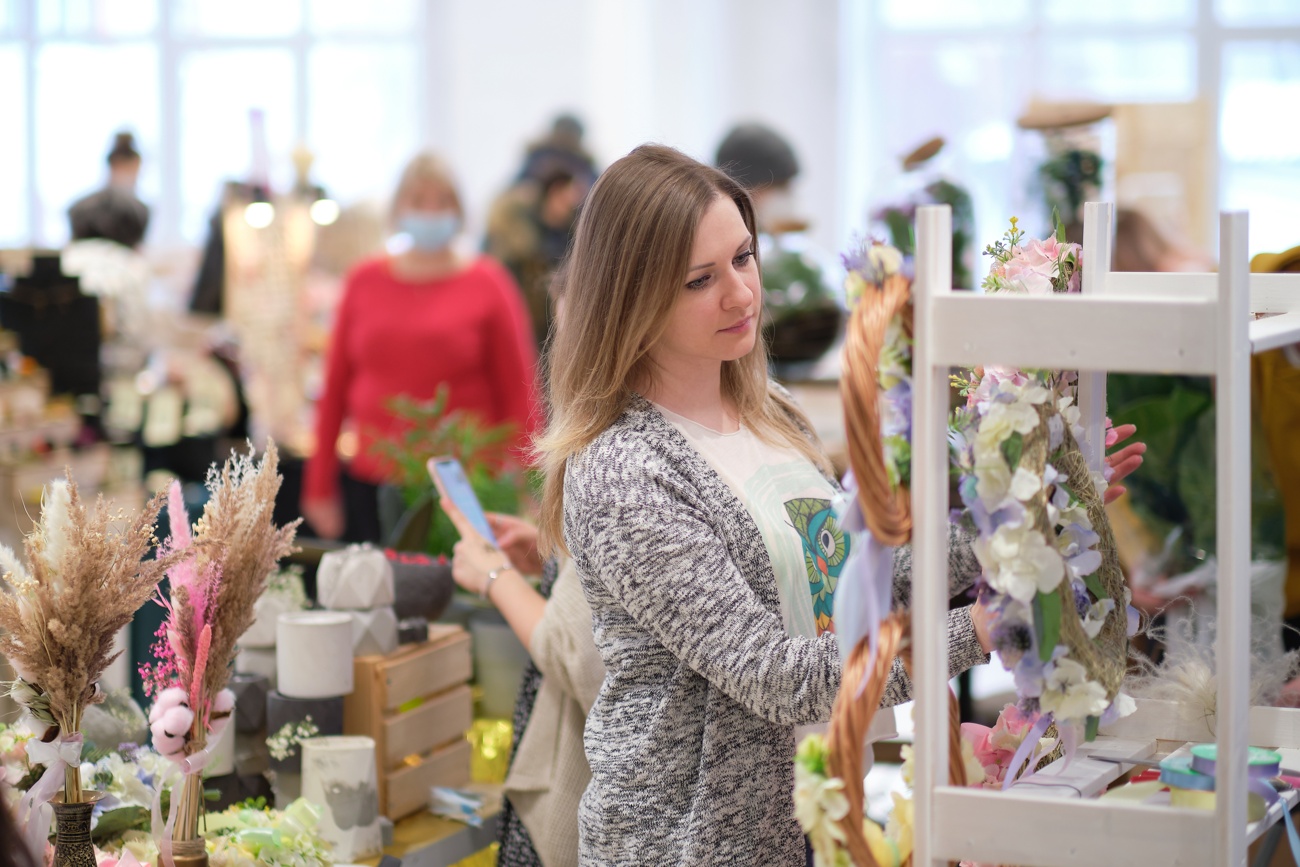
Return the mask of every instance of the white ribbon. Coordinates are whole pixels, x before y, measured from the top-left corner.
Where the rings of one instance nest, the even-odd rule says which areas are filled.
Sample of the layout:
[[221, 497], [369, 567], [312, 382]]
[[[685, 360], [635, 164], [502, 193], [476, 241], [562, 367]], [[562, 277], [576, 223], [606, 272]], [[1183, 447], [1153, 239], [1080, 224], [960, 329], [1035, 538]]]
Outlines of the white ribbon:
[[18, 824], [23, 827], [28, 847], [35, 857], [43, 858], [53, 817], [53, 809], [50, 802], [64, 782], [64, 771], [69, 767], [79, 767], [83, 741], [81, 733], [74, 733], [67, 736], [60, 736], [50, 743], [33, 740], [26, 744], [26, 754], [30, 765], [46, 765], [46, 771], [34, 786], [21, 798], [17, 813]]
[[174, 789], [169, 808], [169, 814], [164, 825], [161, 813], [161, 793], [170, 786], [174, 786], [178, 778], [183, 782], [185, 777], [201, 773], [212, 759], [212, 750], [233, 715], [226, 715], [212, 720], [209, 729], [207, 745], [197, 753], [172, 760], [173, 764], [158, 782], [151, 808], [151, 834], [158, 840], [160, 857], [165, 867], [175, 867], [172, 851], [172, 837], [177, 816], [179, 799], [178, 794]]

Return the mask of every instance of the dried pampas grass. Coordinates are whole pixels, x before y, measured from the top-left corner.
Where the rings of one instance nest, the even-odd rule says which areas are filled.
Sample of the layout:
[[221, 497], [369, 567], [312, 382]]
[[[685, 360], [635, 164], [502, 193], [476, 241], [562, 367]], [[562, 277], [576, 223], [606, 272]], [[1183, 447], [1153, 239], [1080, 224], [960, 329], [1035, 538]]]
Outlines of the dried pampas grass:
[[36, 698], [46, 722], [56, 724], [66, 735], [79, 730], [83, 709], [103, 699], [95, 686], [106, 667], [118, 656], [112, 650], [115, 635], [153, 594], [169, 563], [166, 558], [143, 560], [155, 544], [153, 530], [163, 499], [155, 496], [124, 530], [115, 532], [112, 526], [126, 521], [125, 514], [113, 511], [101, 496], [93, 509], [83, 502], [69, 472], [66, 479], [54, 482], [45, 490], [40, 521], [24, 542], [27, 563], [23, 565], [9, 548], [0, 545], [0, 566], [4, 571], [0, 601], [0, 652], [9, 658], [27, 688], [27, 698]]
[[212, 631], [200, 693], [210, 701], [227, 684], [237, 650], [237, 641], [255, 620], [254, 606], [282, 558], [295, 551], [293, 544], [300, 519], [278, 529], [273, 522], [274, 505], [282, 480], [278, 472], [278, 451], [270, 440], [261, 461], [255, 461], [251, 443], [247, 455], [232, 454], [221, 469], [211, 469], [207, 482], [211, 496], [194, 531], [200, 572], [211, 567], [220, 574], [220, 581], [212, 600]]
[[[1188, 600], [1188, 613], [1170, 617], [1165, 625], [1148, 627], [1145, 634], [1165, 647], [1164, 655], [1158, 664], [1136, 651], [1130, 651], [1137, 670], [1126, 681], [1125, 690], [1131, 697], [1177, 702], [1186, 721], [1207, 721], [1212, 729], [1217, 710], [1217, 660], [1213, 624], [1201, 624], [1208, 634], [1197, 636], [1197, 619]], [[1285, 685], [1300, 672], [1300, 650], [1278, 654], [1266, 640], [1252, 646], [1249, 695], [1251, 706], [1274, 705], [1281, 696]], [[1276, 621], [1260, 620], [1252, 625], [1252, 634], [1274, 633]]]
[[168, 688], [179, 687], [195, 716], [182, 754], [191, 755], [203, 749], [212, 726], [213, 704], [229, 679], [239, 639], [254, 620], [254, 606], [281, 558], [294, 550], [292, 545], [298, 521], [279, 529], [273, 522], [274, 503], [281, 483], [275, 446], [271, 442], [261, 460], [256, 462], [251, 444], [247, 455], [233, 454], [219, 471], [215, 466], [208, 476], [209, 499], [197, 526], [190, 528], [179, 485], [173, 482], [169, 512], [171, 529], [162, 549], [177, 558], [169, 570], [170, 600], [157, 599], [168, 612], [154, 647], [155, 662], [141, 667], [148, 693], [158, 695]]

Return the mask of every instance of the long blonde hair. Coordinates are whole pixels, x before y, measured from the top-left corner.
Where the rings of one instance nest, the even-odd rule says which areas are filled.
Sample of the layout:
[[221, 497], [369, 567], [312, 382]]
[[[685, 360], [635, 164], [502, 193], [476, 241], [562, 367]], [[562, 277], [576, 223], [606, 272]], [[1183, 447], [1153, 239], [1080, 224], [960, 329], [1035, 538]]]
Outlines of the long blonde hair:
[[[632, 398], [635, 384], [650, 381], [654, 374], [648, 352], [663, 333], [688, 273], [689, 256], [702, 215], [718, 195], [734, 201], [751, 235], [756, 235], [754, 212], [748, 193], [724, 173], [665, 146], [644, 144], [610, 166], [592, 188], [582, 208], [572, 245], [556, 288], [564, 303], [549, 350], [550, 424], [534, 449], [544, 477], [539, 527], [546, 551], [565, 551], [562, 531], [564, 474], [567, 460], [594, 440], [620, 417]], [[782, 393], [769, 387], [767, 346], [760, 338], [751, 352], [739, 359], [722, 363], [722, 390], [735, 405], [741, 421], [771, 443], [794, 447], [824, 470], [830, 470], [805, 417]]]

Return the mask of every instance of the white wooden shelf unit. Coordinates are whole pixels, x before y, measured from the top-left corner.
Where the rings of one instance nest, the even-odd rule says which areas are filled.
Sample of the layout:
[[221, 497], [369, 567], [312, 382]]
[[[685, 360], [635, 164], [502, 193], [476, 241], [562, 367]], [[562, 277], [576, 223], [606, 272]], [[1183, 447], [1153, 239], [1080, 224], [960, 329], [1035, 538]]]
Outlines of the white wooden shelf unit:
[[[1219, 274], [1110, 273], [1114, 206], [1103, 202], [1085, 205], [1083, 289], [1080, 295], [1040, 297], [954, 293], [951, 288], [951, 216], [948, 206], [922, 206], [917, 215], [913, 429], [914, 591], [913, 625], [916, 696], [915, 863], [927, 867], [961, 859], [1046, 867], [1092, 867], [1096, 865], [1233, 865], [1245, 863], [1247, 842], [1245, 748], [1261, 725], [1249, 705], [1250, 427], [1250, 355], [1300, 340], [1300, 276], [1249, 274], [1246, 213], [1223, 213], [1220, 220]], [[1217, 553], [1219, 566], [1217, 653], [1220, 671], [1236, 674], [1218, 678], [1217, 725], [1219, 796], [1215, 813], [1093, 800], [1034, 797], [1027, 793], [955, 788], [947, 785], [946, 526], [948, 506], [947, 410], [950, 368], [976, 364], [1079, 370], [1086, 454], [1095, 468], [1102, 461], [1106, 371], [1215, 376], [1216, 382]], [[1289, 712], [1261, 746], [1300, 748], [1300, 712]], [[1254, 321], [1251, 313], [1281, 314]]]

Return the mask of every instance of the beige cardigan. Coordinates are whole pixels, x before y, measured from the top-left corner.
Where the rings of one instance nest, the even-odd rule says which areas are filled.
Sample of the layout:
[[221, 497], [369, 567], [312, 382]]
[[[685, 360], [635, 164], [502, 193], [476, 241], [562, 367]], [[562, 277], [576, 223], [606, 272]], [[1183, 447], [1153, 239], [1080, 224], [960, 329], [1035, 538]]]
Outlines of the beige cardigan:
[[591, 614], [572, 560], [565, 559], [541, 618], [532, 635], [530, 653], [542, 676], [535, 703], [505, 783], [505, 791], [527, 830], [544, 867], [578, 867], [578, 804], [592, 776], [584, 751], [583, 736], [587, 714], [601, 687], [606, 672], [593, 640]]

